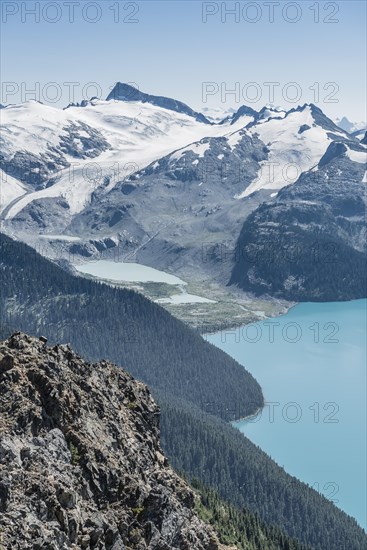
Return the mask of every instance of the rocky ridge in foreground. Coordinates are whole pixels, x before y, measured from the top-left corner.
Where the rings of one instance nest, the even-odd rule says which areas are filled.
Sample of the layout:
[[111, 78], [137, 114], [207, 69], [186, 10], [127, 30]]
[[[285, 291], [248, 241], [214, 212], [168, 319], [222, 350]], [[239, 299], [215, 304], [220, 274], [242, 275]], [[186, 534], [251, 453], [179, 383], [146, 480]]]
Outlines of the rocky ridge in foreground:
[[145, 385], [135, 380], [123, 370], [106, 361], [95, 364], [86, 363], [67, 346], [47, 347], [43, 342], [19, 332], [0, 344], [0, 545], [5, 549], [50, 549], [169, 550], [226, 550], [211, 528], [198, 519], [194, 512], [194, 494], [185, 482], [173, 472], [162, 452], [159, 443], [159, 410]]

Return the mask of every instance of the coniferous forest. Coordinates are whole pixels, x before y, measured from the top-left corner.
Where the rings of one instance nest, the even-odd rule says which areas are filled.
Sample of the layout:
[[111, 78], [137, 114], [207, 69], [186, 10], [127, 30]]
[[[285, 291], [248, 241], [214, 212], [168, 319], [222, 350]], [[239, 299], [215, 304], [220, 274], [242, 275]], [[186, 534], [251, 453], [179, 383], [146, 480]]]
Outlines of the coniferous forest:
[[[267, 455], [230, 425], [229, 420], [252, 413], [264, 404], [261, 388], [250, 374], [231, 358], [206, 342], [194, 331], [175, 319], [160, 307], [134, 292], [118, 289], [73, 275], [37, 254], [34, 250], [4, 235], [0, 235], [1, 297], [1, 337], [19, 329], [35, 335], [45, 334], [50, 343], [69, 342], [76, 351], [91, 361], [103, 358], [110, 359], [150, 386], [161, 408], [161, 439], [163, 448], [173, 466], [199, 487], [201, 514], [206, 515], [227, 542], [235, 543], [246, 549], [301, 549], [303, 544], [314, 550], [362, 550], [367, 547], [367, 536], [355, 521], [314, 490], [287, 474]], [[241, 403], [241, 409], [233, 408], [233, 403]]]

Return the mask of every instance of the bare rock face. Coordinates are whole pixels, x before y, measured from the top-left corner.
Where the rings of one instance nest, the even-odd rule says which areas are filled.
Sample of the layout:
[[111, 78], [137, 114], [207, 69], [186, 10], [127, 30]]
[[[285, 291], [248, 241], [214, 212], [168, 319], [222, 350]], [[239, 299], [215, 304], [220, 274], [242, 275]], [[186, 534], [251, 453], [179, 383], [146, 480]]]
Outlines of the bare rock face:
[[46, 347], [45, 343], [21, 333], [16, 333], [7, 341], [0, 343], [0, 547], [9, 550], [42, 549], [171, 550], [215, 550], [224, 549], [211, 529], [197, 518], [193, 510], [194, 496], [188, 485], [171, 470], [159, 446], [159, 410], [146, 387], [121, 369], [107, 362], [91, 364], [84, 361], [67, 346]]

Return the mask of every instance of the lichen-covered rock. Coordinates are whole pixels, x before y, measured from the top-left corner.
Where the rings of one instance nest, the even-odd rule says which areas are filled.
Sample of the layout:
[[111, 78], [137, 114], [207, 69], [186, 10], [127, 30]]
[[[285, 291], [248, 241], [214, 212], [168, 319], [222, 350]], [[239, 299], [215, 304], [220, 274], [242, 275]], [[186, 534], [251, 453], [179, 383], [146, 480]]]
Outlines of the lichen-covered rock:
[[194, 497], [190, 488], [170, 468], [159, 446], [159, 411], [146, 386], [135, 380], [123, 370], [107, 362], [91, 364], [84, 361], [67, 346], [48, 347], [41, 341], [21, 333], [17, 333], [0, 345], [0, 465], [0, 542], [5, 550], [48, 549], [171, 550], [218, 550], [222, 548], [214, 532], [197, 518], [193, 510]]

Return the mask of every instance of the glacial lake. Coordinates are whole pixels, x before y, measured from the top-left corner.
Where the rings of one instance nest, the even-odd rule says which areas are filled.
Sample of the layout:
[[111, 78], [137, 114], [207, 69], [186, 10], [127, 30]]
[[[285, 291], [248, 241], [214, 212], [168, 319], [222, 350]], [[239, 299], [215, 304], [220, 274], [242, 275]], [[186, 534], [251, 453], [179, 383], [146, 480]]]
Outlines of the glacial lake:
[[[131, 262], [116, 262], [109, 260], [100, 260], [93, 262], [92, 261], [79, 265], [74, 265], [75, 269], [81, 273], [91, 275], [103, 279], [107, 279], [113, 282], [129, 282], [144, 283], [148, 282], [165, 283], [173, 286], [171, 297], [157, 299], [156, 302], [162, 304], [168, 303], [177, 305], [195, 303], [215, 303], [214, 301], [206, 298], [188, 293], [186, 289], [187, 283], [173, 275], [148, 266]], [[180, 290], [181, 294], [173, 293], [177, 292], [176, 287]]]
[[306, 303], [297, 305], [286, 314], [277, 318], [268, 319], [256, 324], [224, 331], [205, 337], [209, 341], [229, 354], [253, 374], [262, 387], [266, 403], [264, 409], [254, 418], [234, 423], [236, 427], [266, 452], [289, 473], [313, 487], [358, 521], [366, 530], [366, 420], [367, 416], [366, 399], [367, 382], [366, 375], [366, 314], [367, 300], [357, 300], [349, 302], [329, 303]]
[[161, 282], [174, 285], [176, 284], [183, 285], [187, 283], [175, 276], [141, 264], [130, 262], [116, 262], [108, 260], [99, 260], [94, 262], [90, 261], [84, 264], [74, 266], [79, 272], [92, 275], [100, 278], [104, 278], [116, 281], [137, 282]]

